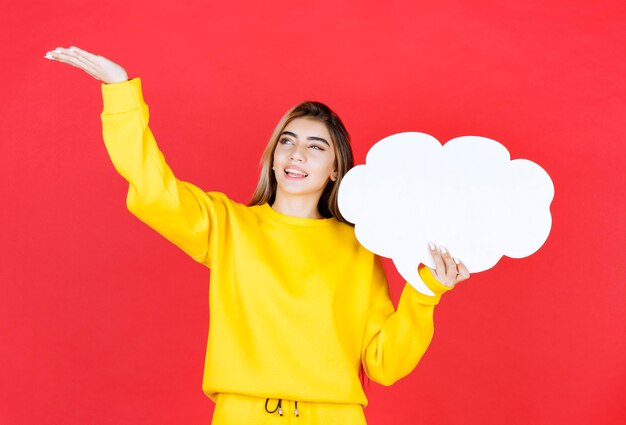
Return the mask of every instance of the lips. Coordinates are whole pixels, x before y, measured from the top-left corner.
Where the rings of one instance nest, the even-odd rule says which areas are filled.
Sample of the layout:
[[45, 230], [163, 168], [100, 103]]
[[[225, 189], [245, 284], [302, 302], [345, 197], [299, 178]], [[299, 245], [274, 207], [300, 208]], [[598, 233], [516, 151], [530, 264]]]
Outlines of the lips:
[[290, 166], [286, 168], [285, 168], [284, 172], [288, 177], [293, 178], [299, 179], [307, 177], [308, 175], [304, 170], [298, 167], [294, 166]]

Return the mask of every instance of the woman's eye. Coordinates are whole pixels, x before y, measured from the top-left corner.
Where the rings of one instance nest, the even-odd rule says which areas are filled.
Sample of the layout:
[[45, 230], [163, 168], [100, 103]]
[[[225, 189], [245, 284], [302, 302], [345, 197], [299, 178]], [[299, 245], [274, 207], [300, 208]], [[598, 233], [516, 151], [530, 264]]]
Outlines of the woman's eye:
[[291, 143], [291, 140], [287, 139], [281, 139], [279, 143], [283, 144], [287, 144]]
[[311, 145], [310, 148], [312, 149], [319, 150], [323, 151], [324, 150], [321, 146], [315, 145]]

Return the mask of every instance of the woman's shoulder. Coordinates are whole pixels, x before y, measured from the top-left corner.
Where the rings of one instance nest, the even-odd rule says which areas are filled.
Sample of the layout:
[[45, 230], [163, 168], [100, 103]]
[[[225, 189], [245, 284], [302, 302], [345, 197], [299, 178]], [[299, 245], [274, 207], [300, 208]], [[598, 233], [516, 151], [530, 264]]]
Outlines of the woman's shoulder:
[[208, 213], [222, 219], [229, 217], [234, 218], [237, 216], [244, 216], [249, 214], [249, 207], [246, 205], [232, 198], [223, 192], [215, 191], [205, 192], [205, 196], [202, 202], [204, 203]]
[[214, 203], [223, 205], [225, 207], [231, 209], [242, 210], [249, 209], [248, 205], [245, 204], [238, 201], [226, 194], [222, 192], [218, 191], [210, 191], [206, 193], [207, 197]]
[[238, 221], [242, 220], [244, 221], [251, 220], [257, 224], [272, 218], [271, 213], [271, 208], [268, 204], [250, 205], [239, 201], [222, 192], [214, 191], [206, 192], [207, 196], [216, 207], [222, 210], [223, 214], [230, 216], [233, 220]]

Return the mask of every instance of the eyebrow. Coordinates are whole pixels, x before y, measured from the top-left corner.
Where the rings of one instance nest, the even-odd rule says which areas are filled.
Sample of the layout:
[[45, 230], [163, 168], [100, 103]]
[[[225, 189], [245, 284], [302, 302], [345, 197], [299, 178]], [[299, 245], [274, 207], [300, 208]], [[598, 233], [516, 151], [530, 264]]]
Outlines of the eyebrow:
[[[307, 140], [318, 141], [325, 143], [326, 145], [330, 147], [330, 146], [329, 142], [325, 139], [320, 137], [312, 136], [308, 137], [307, 136]], [[295, 138], [299, 138], [298, 137], [295, 133], [288, 131], [284, 131], [281, 133], [281, 137], [283, 135], [287, 135], [291, 136]]]

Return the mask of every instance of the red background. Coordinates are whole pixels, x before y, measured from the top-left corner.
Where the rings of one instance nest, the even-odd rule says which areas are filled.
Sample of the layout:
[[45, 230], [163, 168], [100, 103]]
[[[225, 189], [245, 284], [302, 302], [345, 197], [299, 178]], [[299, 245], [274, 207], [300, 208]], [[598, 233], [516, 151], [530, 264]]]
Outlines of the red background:
[[[2, 36], [1, 169], [0, 424], [209, 424], [213, 405], [200, 391], [208, 317], [208, 271], [135, 219], [125, 208], [126, 184], [112, 168], [101, 139], [99, 83], [75, 68], [43, 59], [46, 50], [73, 44], [111, 58], [142, 79], [154, 133], [177, 176], [246, 203], [255, 187], [258, 159], [276, 121], [291, 105], [306, 99], [322, 100], [341, 114], [353, 137], [358, 163], [362, 163], [368, 148], [382, 137], [401, 131], [423, 131], [445, 141], [461, 135], [481, 135], [504, 143], [514, 158], [530, 158], [549, 172], [555, 185], [552, 234], [535, 255], [521, 260], [503, 259], [494, 269], [476, 275], [446, 296], [436, 311], [436, 333], [432, 345], [414, 373], [388, 389], [369, 383], [367, 415], [370, 424], [626, 424], [626, 319], [624, 198], [626, 10], [623, 1], [410, 1], [318, 2], [188, 1], [161, 3], [146, 0], [93, 2], [40, 0], [27, 6], [4, 5], [0, 25]], [[391, 293], [397, 298], [403, 284], [399, 277], [390, 272]]]

